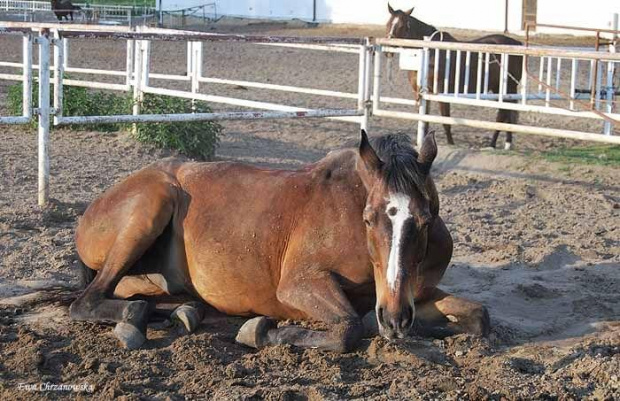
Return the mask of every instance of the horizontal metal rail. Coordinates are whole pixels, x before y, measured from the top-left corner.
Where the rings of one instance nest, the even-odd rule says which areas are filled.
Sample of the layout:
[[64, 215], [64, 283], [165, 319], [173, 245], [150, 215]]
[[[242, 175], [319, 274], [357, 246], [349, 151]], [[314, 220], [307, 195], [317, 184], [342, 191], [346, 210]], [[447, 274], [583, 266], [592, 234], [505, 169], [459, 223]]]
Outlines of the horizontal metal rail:
[[[201, 100], [207, 102], [225, 104], [243, 107], [278, 111], [301, 112], [307, 112], [313, 110], [311, 109], [284, 105], [272, 103], [247, 100], [211, 95], [169, 89], [148, 87], [141, 88], [144, 93], [148, 93], [190, 99]], [[342, 116], [330, 117], [330, 118], [336, 120], [359, 123], [359, 118]], [[349, 114], [349, 116], [358, 116], [361, 114]]]
[[116, 123], [154, 123], [200, 121], [223, 120], [240, 120], [273, 119], [306, 118], [329, 117], [360, 116], [363, 115], [363, 110], [347, 109], [336, 110], [332, 109], [327, 110], [315, 109], [317, 110], [297, 111], [279, 111], [257, 112], [233, 112], [211, 113], [157, 114], [125, 115], [95, 116], [64, 117], [58, 118], [58, 125], [83, 124]]
[[339, 44], [329, 45], [309, 44], [295, 43], [258, 43], [259, 45], [277, 47], [291, 48], [295, 48], [311, 50], [316, 50], [347, 53], [358, 54], [359, 50], [354, 47], [348, 47], [353, 45], [343, 45]]
[[446, 117], [414, 113], [375, 109], [372, 115], [380, 117], [392, 117], [402, 119], [427, 122], [440, 124], [459, 125], [488, 130], [498, 130], [526, 134], [539, 135], [557, 138], [564, 138], [587, 141], [615, 144], [620, 144], [620, 136], [615, 136], [576, 131], [522, 125], [492, 122], [453, 117]]
[[[558, 107], [529, 105], [525, 105], [517, 103], [491, 101], [494, 96], [497, 100], [497, 95], [491, 96], [489, 100], [461, 97], [457, 98], [449, 94], [445, 95], [421, 94], [426, 100], [473, 106], [481, 106], [493, 108], [556, 115], [595, 119], [604, 119], [604, 117], [620, 119], [620, 114], [616, 113], [602, 113], [602, 115], [589, 111], [582, 111], [570, 110]], [[541, 93], [536, 95], [528, 95], [527, 100], [545, 100], [545, 96]], [[574, 98], [578, 99], [591, 99], [589, 95], [579, 95]], [[565, 99], [558, 95], [548, 97], [555, 100]], [[521, 95], [515, 95], [510, 98], [517, 100], [521, 100]]]
[[469, 51], [471, 52], [494, 53], [516, 55], [541, 56], [559, 58], [594, 59], [608, 61], [620, 61], [620, 53], [609, 53], [593, 51], [583, 51], [544, 47], [531, 47], [508, 45], [496, 45], [461, 42], [447, 42], [401, 39], [375, 39], [376, 45], [419, 49], [424, 47], [432, 49]]
[[14, 117], [10, 116], [12, 117], [0, 117], [0, 124], [17, 125], [23, 125], [28, 124], [32, 121], [32, 117]]

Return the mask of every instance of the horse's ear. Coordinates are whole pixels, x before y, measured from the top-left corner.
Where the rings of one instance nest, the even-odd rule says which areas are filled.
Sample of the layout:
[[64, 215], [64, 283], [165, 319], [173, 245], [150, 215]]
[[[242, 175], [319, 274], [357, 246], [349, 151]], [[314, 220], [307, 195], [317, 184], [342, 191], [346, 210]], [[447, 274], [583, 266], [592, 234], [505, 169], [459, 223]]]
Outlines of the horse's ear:
[[359, 154], [361, 161], [358, 165], [358, 171], [361, 173], [363, 181], [368, 185], [368, 178], [378, 173], [382, 167], [383, 163], [380, 159], [371, 145], [368, 139], [366, 131], [362, 129], [361, 132], [361, 138], [359, 148]]
[[432, 164], [436, 157], [438, 152], [437, 147], [434, 130], [426, 135], [419, 151], [418, 162], [424, 174], [429, 174]]
[[389, 13], [393, 15], [395, 12], [394, 10], [389, 3], [388, 1], [388, 9]]
[[415, 7], [412, 7], [412, 8], [406, 11], [404, 11], [404, 15], [405, 14], [408, 16], [410, 16], [412, 13]]

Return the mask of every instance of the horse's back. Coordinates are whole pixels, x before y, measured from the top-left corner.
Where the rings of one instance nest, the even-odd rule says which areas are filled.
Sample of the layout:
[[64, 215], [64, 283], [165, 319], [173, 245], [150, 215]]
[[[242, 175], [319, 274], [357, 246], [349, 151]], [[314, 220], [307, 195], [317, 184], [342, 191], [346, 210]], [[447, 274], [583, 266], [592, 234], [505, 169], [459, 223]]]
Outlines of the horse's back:
[[492, 35], [487, 35], [473, 40], [469, 43], [499, 44], [497, 45], [522, 45], [523, 43], [518, 40], [512, 38], [508, 36], [501, 34], [490, 34]]

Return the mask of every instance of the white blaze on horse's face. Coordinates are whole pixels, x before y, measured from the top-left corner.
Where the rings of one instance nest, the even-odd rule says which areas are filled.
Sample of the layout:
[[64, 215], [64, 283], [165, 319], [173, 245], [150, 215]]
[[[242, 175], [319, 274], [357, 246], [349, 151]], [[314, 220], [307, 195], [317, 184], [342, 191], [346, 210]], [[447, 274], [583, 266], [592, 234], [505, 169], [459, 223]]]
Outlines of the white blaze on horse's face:
[[393, 18], [390, 31], [388, 35], [388, 38], [393, 38], [395, 34], [395, 30], [398, 24], [400, 18], [396, 17], [394, 18]]
[[402, 277], [401, 257], [402, 253], [403, 239], [404, 229], [407, 222], [412, 216], [410, 212], [409, 205], [411, 201], [410, 197], [404, 194], [395, 193], [391, 193], [387, 200], [386, 213], [392, 224], [392, 237], [388, 263], [387, 273], [386, 273], [388, 285], [391, 291], [395, 293], [398, 283]]

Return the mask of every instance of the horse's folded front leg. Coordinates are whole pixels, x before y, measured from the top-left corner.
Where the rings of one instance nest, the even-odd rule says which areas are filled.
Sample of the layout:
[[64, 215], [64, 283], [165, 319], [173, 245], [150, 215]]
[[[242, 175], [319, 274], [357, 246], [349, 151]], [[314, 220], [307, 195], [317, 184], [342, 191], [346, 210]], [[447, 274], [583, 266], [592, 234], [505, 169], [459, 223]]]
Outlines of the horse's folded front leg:
[[477, 302], [454, 296], [446, 293], [436, 288], [434, 292], [429, 298], [419, 302], [416, 302], [417, 322], [416, 326], [418, 334], [440, 338], [451, 335], [462, 333], [472, 334], [487, 337], [490, 332], [490, 320], [488, 312], [485, 306]]
[[361, 320], [338, 284], [333, 278], [329, 272], [321, 272], [318, 278], [308, 279], [306, 275], [289, 274], [290, 280], [285, 276], [281, 282], [277, 292], [278, 300], [287, 306], [302, 312], [312, 320], [324, 322], [330, 326], [324, 331], [314, 330], [293, 326], [278, 327], [275, 321], [265, 317], [260, 317], [249, 320], [240, 330], [236, 341], [255, 348], [271, 345], [288, 344], [305, 348], [316, 348], [340, 352], [348, 352], [356, 347], [364, 334], [364, 330]]

